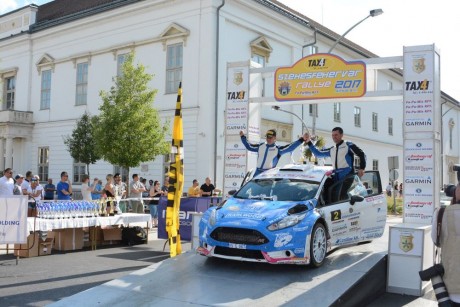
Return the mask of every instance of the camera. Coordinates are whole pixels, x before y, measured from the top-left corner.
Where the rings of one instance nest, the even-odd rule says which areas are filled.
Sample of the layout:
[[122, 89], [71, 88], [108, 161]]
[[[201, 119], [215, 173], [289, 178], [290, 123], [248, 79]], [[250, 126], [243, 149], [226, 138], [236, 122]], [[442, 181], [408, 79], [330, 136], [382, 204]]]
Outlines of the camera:
[[459, 184], [460, 182], [460, 164], [456, 164], [452, 166], [452, 170], [455, 172], [457, 172], [457, 180]]
[[431, 279], [431, 282], [438, 302], [438, 306], [442, 307], [446, 307], [451, 306], [452, 302], [447, 291], [445, 284], [442, 279], [442, 277], [444, 274], [444, 269], [441, 264], [437, 264], [423, 271], [419, 271], [419, 275], [422, 281], [427, 281]]
[[456, 188], [456, 185], [451, 184], [447, 185], [444, 189], [444, 191], [447, 197], [454, 197], [455, 192]]

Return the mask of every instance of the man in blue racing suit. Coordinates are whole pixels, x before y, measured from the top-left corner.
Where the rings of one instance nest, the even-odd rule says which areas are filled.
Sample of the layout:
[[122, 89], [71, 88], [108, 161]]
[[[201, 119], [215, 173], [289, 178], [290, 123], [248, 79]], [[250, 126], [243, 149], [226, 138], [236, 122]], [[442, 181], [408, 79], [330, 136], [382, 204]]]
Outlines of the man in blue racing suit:
[[276, 130], [271, 129], [266, 132], [266, 142], [257, 144], [252, 144], [248, 143], [247, 139], [243, 131], [240, 131], [240, 135], [242, 142], [247, 149], [247, 150], [258, 153], [257, 168], [254, 174], [254, 177], [267, 170], [276, 167], [279, 160], [282, 155], [293, 151], [303, 143], [307, 138], [308, 134], [304, 134], [304, 136], [296, 141], [290, 144], [283, 146], [279, 146], [275, 144], [276, 140]]
[[354, 155], [358, 156], [360, 159], [360, 163], [358, 172], [358, 176], [361, 177], [364, 175], [364, 170], [366, 166], [366, 157], [364, 152], [357, 146], [351, 142], [343, 140], [343, 129], [340, 127], [336, 127], [332, 129], [332, 138], [335, 144], [336, 145], [323, 150], [319, 150], [311, 143], [309, 134], [306, 141], [309, 148], [314, 155], [319, 158], [329, 157], [331, 158], [334, 170], [334, 180], [339, 181], [343, 179], [348, 175], [354, 172]]

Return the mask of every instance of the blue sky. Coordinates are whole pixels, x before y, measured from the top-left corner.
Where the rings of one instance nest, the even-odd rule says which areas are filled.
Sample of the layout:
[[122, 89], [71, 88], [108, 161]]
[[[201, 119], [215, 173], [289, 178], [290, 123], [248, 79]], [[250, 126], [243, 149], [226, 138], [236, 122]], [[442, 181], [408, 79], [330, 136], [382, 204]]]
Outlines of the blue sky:
[[34, 4], [41, 5], [45, 3], [52, 1], [50, 0], [0, 0], [0, 14], [4, 14], [5, 13], [16, 9], [32, 3]]
[[[456, 10], [457, 0], [443, 0], [436, 3], [431, 0], [319, 0], [313, 1], [299, 0], [278, 0], [338, 33], [342, 34], [357, 22], [365, 17], [371, 9], [382, 8], [385, 14], [373, 18], [369, 18], [350, 32], [346, 37], [359, 45], [380, 56], [401, 56], [403, 52], [403, 46], [426, 45], [435, 44], [440, 51], [441, 61], [441, 89], [449, 95], [460, 101], [460, 86], [458, 86], [458, 60], [457, 51], [460, 47], [460, 42], [455, 34], [460, 27], [460, 19]], [[31, 3], [39, 5], [52, 1], [50, 0], [0, 0], [0, 15]]]

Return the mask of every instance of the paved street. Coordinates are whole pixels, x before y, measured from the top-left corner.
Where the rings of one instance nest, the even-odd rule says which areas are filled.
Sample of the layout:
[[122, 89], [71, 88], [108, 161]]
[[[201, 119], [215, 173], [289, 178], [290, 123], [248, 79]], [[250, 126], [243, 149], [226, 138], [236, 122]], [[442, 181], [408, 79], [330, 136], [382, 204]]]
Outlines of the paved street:
[[[0, 306], [43, 306], [109, 281], [126, 275], [132, 272], [146, 267], [154, 263], [159, 262], [169, 257], [168, 245], [163, 253], [164, 240], [158, 240], [156, 230], [150, 232], [148, 244], [138, 245], [129, 247], [123, 246], [101, 248], [95, 251], [90, 250], [62, 253], [55, 253], [51, 255], [31, 258], [21, 258], [16, 266], [16, 258], [11, 252], [7, 256], [4, 251], [0, 251]], [[190, 250], [190, 242], [182, 245], [184, 251]]]
[[[16, 259], [12, 254], [4, 255], [5, 251], [0, 251], [0, 306], [44, 306], [62, 299], [116, 279], [120, 280], [132, 272], [140, 270], [169, 257], [168, 245], [163, 252], [165, 240], [158, 240], [156, 229], [150, 232], [148, 244], [129, 247], [122, 246], [101, 248], [95, 251], [88, 250], [75, 252], [55, 253], [49, 256], [30, 258], [21, 258], [16, 266]], [[437, 306], [432, 290], [422, 298], [387, 293], [369, 305], [373, 307], [388, 306]], [[352, 250], [346, 249], [333, 254], [329, 258], [338, 257], [343, 253], [347, 255], [354, 254]], [[184, 251], [191, 250], [190, 242], [182, 245]], [[400, 219], [390, 217], [392, 224]], [[83, 305], [96, 305], [98, 302], [89, 302]], [[366, 245], [355, 248], [367, 248]], [[161, 273], [153, 276], [162, 277]], [[201, 257], [196, 258], [201, 261]]]

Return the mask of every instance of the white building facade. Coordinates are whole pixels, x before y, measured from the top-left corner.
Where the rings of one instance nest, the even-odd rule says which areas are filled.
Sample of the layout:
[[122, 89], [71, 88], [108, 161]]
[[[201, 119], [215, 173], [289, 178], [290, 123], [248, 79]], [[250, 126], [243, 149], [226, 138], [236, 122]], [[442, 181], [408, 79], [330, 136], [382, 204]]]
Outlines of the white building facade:
[[[23, 173], [29, 170], [43, 178], [59, 178], [60, 171], [67, 171], [77, 185], [84, 171], [84, 166], [72, 160], [62, 139], [72, 133], [77, 119], [86, 111], [93, 115], [98, 114], [101, 90], [109, 90], [126, 54], [135, 51], [135, 62], [142, 63], [154, 77], [150, 85], [158, 91], [153, 106], [159, 110], [163, 120], [173, 120], [178, 81], [183, 83], [184, 161], [186, 189], [196, 177], [201, 183], [209, 175], [218, 187], [223, 184], [225, 109], [227, 76], [226, 71], [227, 63], [252, 60], [266, 67], [290, 66], [302, 57], [315, 52], [326, 52], [339, 36], [304, 16], [275, 1], [255, 0], [152, 0], [148, 1], [128, 0], [80, 1], [81, 7], [76, 8], [69, 5], [67, 0], [57, 0], [38, 7], [31, 5], [0, 16], [0, 76], [2, 83], [2, 108], [0, 112], [0, 170], [10, 166], [17, 172]], [[372, 103], [344, 101], [336, 103], [312, 105], [313, 101], [284, 107], [303, 118], [307, 125], [312, 126], [314, 113], [316, 134], [321, 135], [331, 144], [330, 131], [335, 125], [343, 128], [347, 139], [356, 143], [367, 155], [367, 169], [380, 169], [384, 185], [388, 177], [388, 156], [399, 156], [402, 179], [403, 102]], [[442, 96], [443, 150], [444, 183], [453, 182], [454, 174], [448, 168], [459, 161], [459, 131], [460, 109], [458, 101], [443, 92]], [[295, 117], [271, 110], [270, 106], [261, 105], [261, 133], [272, 127], [285, 132], [284, 136], [277, 138], [282, 142], [291, 142], [302, 134], [302, 125]], [[372, 76], [368, 86], [381, 90], [403, 90], [402, 73], [398, 69], [381, 71]], [[129, 171], [145, 178], [163, 181], [168, 158], [160, 156], [153, 161], [147, 161]], [[378, 57], [346, 39], [333, 52], [347, 60]], [[103, 177], [120, 169], [104, 161], [90, 166], [91, 176]], [[266, 84], [265, 91], [272, 91], [273, 86]], [[262, 93], [269, 98], [274, 93]], [[287, 162], [290, 158], [286, 157], [280, 163]]]

